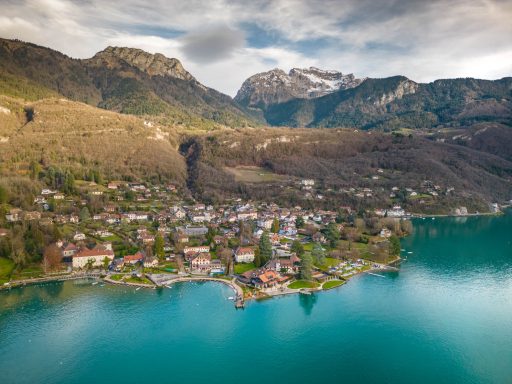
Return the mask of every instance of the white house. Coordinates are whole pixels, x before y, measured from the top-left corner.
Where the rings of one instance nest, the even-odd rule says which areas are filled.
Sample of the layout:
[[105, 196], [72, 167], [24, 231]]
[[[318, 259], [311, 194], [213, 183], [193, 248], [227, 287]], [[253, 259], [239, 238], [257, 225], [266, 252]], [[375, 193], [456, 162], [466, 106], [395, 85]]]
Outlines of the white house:
[[254, 249], [250, 247], [239, 247], [235, 252], [235, 259], [237, 263], [250, 263], [254, 261], [255, 256]]

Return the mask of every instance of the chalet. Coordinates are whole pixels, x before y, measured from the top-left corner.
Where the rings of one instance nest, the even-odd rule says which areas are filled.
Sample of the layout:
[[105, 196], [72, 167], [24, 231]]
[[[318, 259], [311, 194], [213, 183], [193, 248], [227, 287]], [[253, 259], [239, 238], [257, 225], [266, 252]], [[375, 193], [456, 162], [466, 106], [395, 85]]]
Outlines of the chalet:
[[65, 196], [65, 195], [61, 193], [57, 193], [52, 197], [56, 200], [64, 200]]
[[188, 243], [189, 241], [189, 237], [183, 234], [177, 234], [176, 238], [176, 242], [181, 244]]
[[206, 272], [210, 271], [211, 267], [210, 265], [211, 263], [211, 256], [209, 252], [203, 252], [196, 254], [190, 261], [191, 270], [199, 272]]
[[279, 273], [297, 273], [299, 269], [300, 262], [300, 258], [299, 258], [294, 254], [292, 254], [288, 257], [284, 257], [274, 258], [268, 261], [264, 267], [268, 270], [272, 270]]
[[72, 261], [73, 268], [83, 268], [90, 263], [93, 267], [96, 266], [102, 266], [104, 262], [105, 258], [109, 259], [111, 262], [114, 258], [114, 252], [110, 249], [101, 245], [98, 245], [92, 249], [84, 248], [82, 249], [73, 256]]
[[144, 254], [140, 252], [138, 252], [132, 255], [127, 255], [123, 257], [123, 263], [132, 265], [141, 262], [143, 262], [144, 258]]
[[252, 279], [252, 283], [256, 288], [260, 289], [264, 288], [268, 288], [276, 286], [279, 282], [281, 277], [280, 276], [276, 271], [268, 270], [260, 274], [255, 278]]
[[255, 257], [254, 248], [250, 247], [239, 247], [235, 252], [235, 259], [237, 263], [249, 263], [253, 262]]
[[41, 219], [41, 213], [37, 211], [31, 211], [27, 212], [24, 212], [23, 219], [27, 221], [37, 220]]
[[78, 251], [78, 249], [76, 245], [72, 243], [65, 243], [61, 245], [62, 257], [65, 258], [69, 258], [74, 256]]

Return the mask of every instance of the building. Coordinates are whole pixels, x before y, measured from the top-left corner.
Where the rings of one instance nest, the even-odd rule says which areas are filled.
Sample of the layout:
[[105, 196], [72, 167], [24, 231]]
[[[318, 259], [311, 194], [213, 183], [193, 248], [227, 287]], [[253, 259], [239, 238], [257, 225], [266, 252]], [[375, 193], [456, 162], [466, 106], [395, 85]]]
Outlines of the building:
[[197, 254], [191, 259], [190, 264], [191, 270], [197, 272], [209, 272], [211, 268], [210, 263], [211, 265], [211, 256], [209, 252], [203, 252]]
[[101, 245], [96, 245], [93, 249], [83, 248], [77, 253], [73, 256], [72, 261], [72, 265], [74, 269], [85, 268], [89, 263], [94, 267], [99, 267], [103, 265], [105, 258], [109, 259], [111, 262], [114, 258], [114, 252]]
[[251, 247], [239, 247], [235, 252], [235, 259], [237, 263], [250, 263], [254, 261], [255, 256], [254, 249]]
[[139, 262], [143, 262], [144, 258], [144, 254], [140, 253], [142, 252], [138, 252], [132, 255], [127, 255], [123, 257], [123, 263], [126, 264], [131, 264], [131, 265], [135, 264]]

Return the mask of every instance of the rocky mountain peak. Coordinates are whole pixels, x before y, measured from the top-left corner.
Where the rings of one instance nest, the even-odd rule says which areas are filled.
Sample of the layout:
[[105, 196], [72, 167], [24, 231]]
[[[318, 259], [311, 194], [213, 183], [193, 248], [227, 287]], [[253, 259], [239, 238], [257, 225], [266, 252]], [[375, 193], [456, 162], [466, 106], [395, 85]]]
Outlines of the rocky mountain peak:
[[324, 70], [314, 67], [308, 68], [294, 68], [290, 70], [288, 74], [280, 69], [275, 69], [254, 75], [246, 80], [236, 95], [235, 100], [244, 105], [252, 107], [263, 108], [271, 104], [281, 103], [294, 98], [306, 99], [317, 98], [336, 91], [356, 87], [366, 79], [358, 79], [352, 74], [344, 74], [338, 71], [332, 70]]
[[92, 58], [88, 60], [89, 64], [107, 65], [112, 68], [118, 65], [120, 60], [152, 76], [168, 76], [188, 81], [195, 80], [191, 74], [185, 70], [180, 61], [174, 58], [168, 58], [162, 54], [158, 53], [154, 54], [149, 53], [140, 49], [121, 47], [114, 47], [110, 46], [98, 53]]

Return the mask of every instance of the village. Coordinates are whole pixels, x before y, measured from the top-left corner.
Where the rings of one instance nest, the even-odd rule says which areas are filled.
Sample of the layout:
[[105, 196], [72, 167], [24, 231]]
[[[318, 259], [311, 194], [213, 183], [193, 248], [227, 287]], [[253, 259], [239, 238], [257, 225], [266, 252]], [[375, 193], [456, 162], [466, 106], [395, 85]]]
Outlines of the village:
[[[19, 274], [15, 277], [3, 282], [4, 288], [36, 279], [62, 278], [94, 274], [102, 275], [106, 282], [144, 287], [162, 287], [187, 278], [201, 279], [212, 278], [224, 280], [240, 291], [241, 299], [256, 298], [298, 292], [306, 294], [311, 291], [332, 288], [344, 284], [352, 275], [377, 269], [386, 269], [400, 258], [399, 238], [411, 232], [412, 227], [405, 211], [398, 205], [385, 209], [357, 212], [349, 207], [341, 207], [336, 211], [280, 207], [275, 204], [247, 202], [235, 198], [231, 203], [216, 206], [200, 203], [189, 197], [185, 199], [174, 185], [154, 186], [141, 183], [109, 182], [104, 185], [85, 181], [76, 183], [79, 193], [65, 194], [57, 190], [45, 189], [34, 199], [35, 210], [10, 209], [5, 216], [6, 228], [0, 228], [0, 241], [6, 241], [17, 226], [32, 223], [51, 232], [51, 241], [44, 245], [40, 267], [32, 265], [28, 275]], [[314, 180], [303, 180], [300, 185], [309, 192], [314, 185]]]

